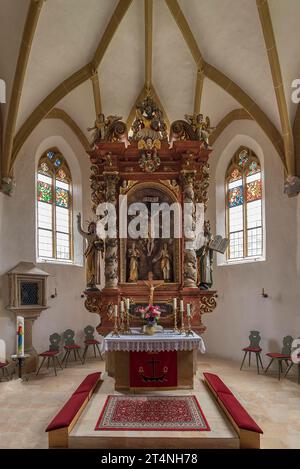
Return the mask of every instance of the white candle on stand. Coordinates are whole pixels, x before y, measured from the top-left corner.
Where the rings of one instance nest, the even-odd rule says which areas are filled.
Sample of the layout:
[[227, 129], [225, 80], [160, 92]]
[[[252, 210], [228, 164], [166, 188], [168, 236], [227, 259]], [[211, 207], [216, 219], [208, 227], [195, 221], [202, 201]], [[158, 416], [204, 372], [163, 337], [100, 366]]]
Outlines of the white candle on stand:
[[187, 305], [187, 316], [190, 317], [191, 313], [190, 306], [189, 302]]
[[173, 298], [173, 309], [176, 310], [177, 308], [177, 298], [175, 298], [177, 297]]
[[184, 311], [184, 307], [183, 300], [180, 300], [180, 311], [183, 312]]
[[114, 305], [114, 316], [115, 318], [118, 317], [118, 306], [116, 305]]
[[16, 352], [18, 356], [24, 356], [24, 317], [20, 316], [17, 316], [16, 327], [16, 346], [17, 352]]
[[129, 298], [126, 298], [126, 309], [129, 310], [130, 302]]
[[124, 311], [124, 301], [122, 300], [120, 304], [120, 310], [122, 314]]

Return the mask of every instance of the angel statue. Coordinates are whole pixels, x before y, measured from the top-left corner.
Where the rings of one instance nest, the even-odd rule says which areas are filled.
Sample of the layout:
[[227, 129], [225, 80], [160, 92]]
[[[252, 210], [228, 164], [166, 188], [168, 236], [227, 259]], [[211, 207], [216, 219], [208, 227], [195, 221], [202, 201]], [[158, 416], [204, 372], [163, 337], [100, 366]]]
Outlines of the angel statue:
[[99, 250], [103, 256], [104, 248], [104, 242], [98, 236], [96, 232], [96, 223], [93, 221], [89, 223], [87, 232], [84, 231], [81, 226], [81, 216], [80, 212], [77, 216], [77, 227], [78, 231], [83, 237], [87, 241], [87, 245], [86, 249], [84, 253], [86, 260], [86, 278], [87, 290], [99, 290], [96, 286], [97, 273], [98, 261], [99, 263], [98, 256]]
[[204, 142], [204, 145], [206, 149], [211, 149], [210, 145], [209, 144], [209, 137], [214, 127], [211, 127], [210, 123], [210, 119], [207, 115], [204, 122], [203, 114], [192, 115], [186, 114], [185, 119], [189, 122], [193, 129], [196, 135], [197, 139]]
[[93, 127], [90, 127], [86, 130], [90, 131], [94, 131], [92, 137], [92, 144], [95, 145], [99, 140], [103, 140], [105, 137], [105, 132], [106, 126], [105, 117], [103, 113], [99, 113], [97, 116]]

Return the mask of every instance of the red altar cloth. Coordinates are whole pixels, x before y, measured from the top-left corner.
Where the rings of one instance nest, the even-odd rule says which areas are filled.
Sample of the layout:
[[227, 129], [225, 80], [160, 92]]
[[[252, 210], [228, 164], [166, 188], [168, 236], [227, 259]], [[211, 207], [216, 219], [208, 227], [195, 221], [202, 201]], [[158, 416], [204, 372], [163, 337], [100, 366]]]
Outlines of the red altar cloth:
[[130, 387], [177, 387], [177, 351], [163, 351], [161, 352], [130, 352]]

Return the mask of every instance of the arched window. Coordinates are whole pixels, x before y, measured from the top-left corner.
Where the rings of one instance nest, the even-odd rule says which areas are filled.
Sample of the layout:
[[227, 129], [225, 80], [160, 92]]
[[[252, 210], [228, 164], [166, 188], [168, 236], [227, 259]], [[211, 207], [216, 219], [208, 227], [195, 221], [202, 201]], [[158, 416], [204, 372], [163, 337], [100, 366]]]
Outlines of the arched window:
[[41, 259], [55, 259], [63, 261], [72, 261], [72, 202], [71, 191], [72, 187], [70, 170], [67, 163], [64, 158], [56, 148], [51, 148], [42, 155], [39, 161], [37, 175], [37, 217], [38, 239], [38, 257]]
[[229, 164], [226, 175], [226, 219], [227, 235], [230, 240], [227, 255], [227, 260], [235, 260], [261, 257], [263, 253], [263, 233], [262, 210], [262, 176], [260, 162], [257, 156], [249, 149], [245, 147], [241, 147], [234, 155]]

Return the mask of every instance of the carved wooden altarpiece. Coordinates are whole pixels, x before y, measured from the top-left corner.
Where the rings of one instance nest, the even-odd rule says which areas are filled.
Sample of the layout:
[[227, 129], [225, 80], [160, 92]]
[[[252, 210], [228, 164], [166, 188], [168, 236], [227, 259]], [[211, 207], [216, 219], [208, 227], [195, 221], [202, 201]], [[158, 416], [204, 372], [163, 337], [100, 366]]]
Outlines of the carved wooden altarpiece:
[[[115, 205], [118, 225], [119, 217], [125, 215], [119, 212], [119, 195], [127, 195], [128, 205], [133, 202], [179, 203], [192, 202], [203, 203], [206, 209], [209, 180], [209, 166], [208, 161], [211, 148], [197, 136], [190, 125], [183, 121], [177, 121], [172, 124], [169, 144], [166, 132], [160, 132], [160, 140], [157, 121], [153, 112], [145, 122], [139, 108], [139, 117], [133, 125], [134, 135], [128, 142], [126, 125], [117, 118], [104, 137], [105, 126], [97, 131], [92, 148], [89, 152], [91, 163], [91, 195], [94, 213], [100, 202], [108, 202]], [[107, 335], [113, 328], [113, 305], [120, 305], [121, 299], [130, 298], [132, 303], [130, 323], [132, 327], [141, 325], [142, 321], [134, 311], [134, 304], [148, 303], [149, 289], [145, 282], [149, 271], [153, 272], [154, 282], [157, 286], [154, 297], [155, 304], [165, 305], [160, 321], [161, 326], [173, 328], [174, 320], [171, 300], [175, 297], [191, 304], [191, 328], [201, 334], [206, 328], [202, 322], [202, 315], [213, 311], [216, 306], [216, 290], [200, 290], [197, 284], [197, 263], [195, 251], [185, 250], [186, 237], [176, 239], [146, 239], [107, 238], [105, 242], [104, 268], [105, 272], [105, 285], [101, 290], [88, 289], [84, 292], [86, 296], [85, 306], [88, 311], [99, 314], [101, 320], [97, 330], [100, 334]], [[139, 272], [137, 281], [131, 281], [129, 269], [129, 253], [136, 249], [139, 256]], [[170, 272], [168, 280], [164, 281], [159, 259], [160, 253], [165, 247], [170, 257]], [[161, 116], [157, 110], [158, 121]], [[125, 214], [129, 222], [131, 217]], [[147, 151], [147, 145], [152, 149]]]

